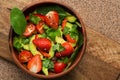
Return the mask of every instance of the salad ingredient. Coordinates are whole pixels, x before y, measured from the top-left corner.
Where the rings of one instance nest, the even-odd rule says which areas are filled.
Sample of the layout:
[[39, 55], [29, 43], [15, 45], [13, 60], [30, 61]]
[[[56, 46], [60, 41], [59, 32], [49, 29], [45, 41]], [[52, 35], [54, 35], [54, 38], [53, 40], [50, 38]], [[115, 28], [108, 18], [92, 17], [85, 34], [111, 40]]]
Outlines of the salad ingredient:
[[52, 59], [50, 58], [54, 57], [55, 52], [54, 52], [53, 48], [54, 44], [53, 41], [51, 41], [52, 45], [49, 51], [49, 55], [50, 55], [49, 59]]
[[37, 48], [38, 48], [43, 51], [49, 52], [49, 51], [51, 47], [51, 41], [49, 39], [45, 38], [36, 38], [38, 39], [34, 39], [33, 42]]
[[66, 49], [60, 52], [58, 52], [54, 55], [56, 55], [56, 57], [60, 57], [69, 56], [73, 53], [74, 49], [68, 42], [65, 42], [61, 45]]
[[48, 53], [40, 50], [41, 53], [44, 57], [49, 58], [50, 56]]
[[55, 41], [56, 36], [61, 36], [61, 28], [59, 28], [56, 30], [55, 30], [51, 28], [46, 31], [48, 37], [53, 41]]
[[37, 32], [41, 34], [44, 33], [44, 29], [43, 28], [44, 26], [44, 22], [40, 21], [42, 22], [39, 22], [36, 26], [36, 28]]
[[28, 37], [32, 35], [35, 31], [35, 25], [31, 24], [33, 23], [28, 23], [30, 24], [27, 24], [25, 31], [23, 34], [25, 37]]
[[61, 37], [56, 36], [55, 40], [56, 42], [61, 44], [65, 42], [67, 42]]
[[27, 66], [28, 70], [29, 70], [34, 73], [37, 73], [41, 71], [42, 69], [42, 61], [39, 54], [36, 54], [36, 55], [32, 57], [32, 59], [28, 62]]
[[[17, 8], [13, 8], [10, 14], [10, 20], [12, 27], [14, 30], [16, 34], [21, 35], [22, 35], [25, 30], [27, 23], [24, 15], [22, 11]], [[21, 25], [21, 23], [22, 23], [22, 24]]]
[[28, 44], [29, 42], [29, 40], [30, 39], [19, 36], [15, 36], [13, 39], [13, 47], [17, 49], [19, 51], [23, 50], [21, 49], [29, 50]]
[[65, 48], [60, 44], [58, 43], [53, 46], [54, 51], [60, 52], [64, 50]]
[[54, 72], [56, 73], [60, 73], [61, 72], [65, 69], [66, 65], [64, 62], [55, 62], [54, 65]]
[[45, 59], [45, 61], [44, 59], [42, 63], [43, 65], [42, 70], [45, 75], [48, 75], [48, 70], [55, 68], [54, 67], [54, 63], [49, 59]]
[[24, 50], [19, 53], [19, 57], [18, 57], [20, 62], [23, 63], [28, 62], [30, 60], [32, 60], [30, 59], [34, 56], [31, 54], [32, 53], [26, 50]]
[[62, 22], [62, 28], [63, 30], [66, 25], [67, 21], [66, 17]]
[[67, 16], [66, 18], [69, 22], [74, 23], [77, 19], [75, 16], [71, 15]]
[[75, 43], [76, 43], [76, 40], [72, 38], [71, 37], [69, 34], [66, 34], [65, 36], [68, 42]]
[[29, 14], [29, 19], [32, 23], [36, 24], [40, 23], [38, 22], [41, 21], [41, 18], [38, 17], [32, 14]]
[[35, 35], [33, 35], [30, 39], [29, 46], [30, 52], [34, 55], [39, 54], [41, 58], [42, 59], [43, 59], [43, 55], [38, 51], [36, 47], [33, 43], [34, 38], [35, 40]]
[[55, 11], [49, 11], [46, 15], [46, 24], [51, 27], [51, 28], [56, 29], [58, 28], [59, 18], [59, 16], [57, 12]]

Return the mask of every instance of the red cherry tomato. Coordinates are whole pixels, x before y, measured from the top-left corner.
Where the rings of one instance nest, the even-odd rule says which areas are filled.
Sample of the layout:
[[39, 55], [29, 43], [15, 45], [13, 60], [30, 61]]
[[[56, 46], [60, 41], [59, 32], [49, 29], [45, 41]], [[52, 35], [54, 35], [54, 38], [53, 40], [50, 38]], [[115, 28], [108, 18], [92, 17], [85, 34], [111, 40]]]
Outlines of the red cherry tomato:
[[35, 29], [35, 25], [32, 24], [32, 23], [28, 23], [30, 24], [27, 24], [25, 31], [23, 34], [25, 37], [29, 37], [30, 36], [34, 33]]
[[39, 54], [38, 54], [34, 56], [33, 56], [31, 60], [28, 62], [27, 66], [28, 70], [34, 73], [37, 73], [41, 71], [42, 67], [42, 61]]
[[41, 34], [44, 33], [44, 29], [43, 28], [44, 22], [40, 21], [42, 22], [38, 22], [40, 23], [36, 25], [36, 28], [37, 32]]
[[60, 57], [69, 56], [73, 53], [74, 49], [71, 45], [72, 44], [67, 43], [69, 42], [65, 42], [61, 45], [66, 49], [60, 52], [58, 52], [54, 55], [57, 57]]
[[68, 42], [75, 43], [76, 43], [76, 40], [72, 38], [71, 37], [69, 34], [66, 34], [65, 36]]
[[34, 39], [33, 42], [36, 46], [38, 48], [43, 51], [48, 52], [51, 47], [51, 41], [49, 39], [45, 38], [37, 38], [39, 39]]
[[23, 63], [28, 62], [30, 60], [32, 60], [30, 59], [34, 56], [31, 54], [32, 53], [26, 50], [24, 50], [20, 52], [18, 57], [20, 62]]
[[58, 27], [59, 20], [59, 16], [57, 12], [55, 11], [51, 11], [47, 13], [46, 16], [46, 21], [45, 19], [46, 24], [54, 29], [57, 29]]
[[55, 62], [54, 65], [54, 72], [56, 73], [60, 73], [61, 72], [65, 69], [66, 65], [65, 63], [61, 62]]

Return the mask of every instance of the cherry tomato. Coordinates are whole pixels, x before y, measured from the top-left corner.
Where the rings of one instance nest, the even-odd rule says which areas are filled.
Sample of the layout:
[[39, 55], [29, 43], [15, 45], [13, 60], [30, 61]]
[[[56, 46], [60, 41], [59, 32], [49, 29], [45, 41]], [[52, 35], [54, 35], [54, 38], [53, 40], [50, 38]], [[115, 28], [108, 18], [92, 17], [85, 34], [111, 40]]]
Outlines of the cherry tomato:
[[28, 23], [30, 24], [27, 24], [25, 31], [23, 34], [25, 37], [28, 37], [32, 35], [35, 31], [35, 25], [31, 24], [33, 23]]
[[65, 42], [61, 45], [66, 49], [60, 52], [58, 52], [54, 55], [57, 57], [60, 57], [69, 56], [73, 53], [74, 49], [68, 42]]
[[39, 54], [38, 54], [34, 56], [33, 56], [31, 60], [28, 62], [27, 66], [28, 70], [34, 73], [37, 73], [41, 71], [42, 67], [42, 61]]
[[75, 43], [76, 43], [76, 40], [72, 38], [71, 37], [69, 34], [66, 34], [65, 36], [68, 42]]
[[33, 42], [36, 46], [38, 48], [43, 51], [48, 52], [51, 47], [51, 41], [49, 39], [45, 38], [37, 38], [39, 39], [34, 39]]
[[61, 62], [55, 62], [54, 65], [54, 72], [56, 73], [60, 73], [61, 72], [65, 69], [66, 65], [65, 63]]
[[43, 30], [44, 22], [40, 21], [42, 22], [38, 22], [40, 23], [36, 25], [36, 28], [37, 32], [41, 34], [44, 33], [44, 28]]
[[47, 25], [54, 29], [57, 29], [58, 27], [59, 20], [59, 16], [57, 12], [55, 11], [51, 11], [47, 13], [46, 16], [46, 20], [45, 21]]
[[23, 63], [28, 62], [30, 60], [32, 60], [30, 59], [34, 56], [31, 54], [32, 53], [26, 50], [24, 50], [20, 52], [18, 57], [20, 62]]

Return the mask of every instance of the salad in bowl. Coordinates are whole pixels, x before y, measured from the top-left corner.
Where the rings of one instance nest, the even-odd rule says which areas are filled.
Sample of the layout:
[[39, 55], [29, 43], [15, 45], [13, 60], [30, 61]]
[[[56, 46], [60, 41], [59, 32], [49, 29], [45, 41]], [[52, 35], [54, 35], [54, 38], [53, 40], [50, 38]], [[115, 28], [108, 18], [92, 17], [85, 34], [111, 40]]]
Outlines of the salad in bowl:
[[48, 3], [42, 2], [44, 3], [38, 3], [29, 7], [26, 9], [22, 11], [18, 8], [14, 8], [11, 10], [10, 17], [11, 26], [12, 26], [10, 33], [10, 49], [16, 62], [22, 69], [35, 76], [43, 78], [47, 77], [48, 78], [53, 78], [66, 73], [73, 68], [77, 64], [81, 57], [85, 49], [86, 43], [85, 44], [86, 38], [85, 31], [82, 30], [84, 30], [84, 26], [76, 15], [66, 7], [59, 3], [57, 3], [51, 2], [53, 3], [47, 2]]

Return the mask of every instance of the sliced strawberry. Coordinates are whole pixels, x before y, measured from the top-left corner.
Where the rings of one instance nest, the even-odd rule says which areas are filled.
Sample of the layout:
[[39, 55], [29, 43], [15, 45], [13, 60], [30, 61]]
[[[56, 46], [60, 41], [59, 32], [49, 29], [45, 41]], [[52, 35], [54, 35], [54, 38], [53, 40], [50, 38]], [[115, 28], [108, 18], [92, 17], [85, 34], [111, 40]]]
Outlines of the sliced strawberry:
[[66, 17], [62, 22], [62, 30], [65, 28], [67, 21]]
[[76, 43], [76, 40], [72, 38], [71, 37], [69, 34], [66, 34], [65, 36], [68, 42], [72, 43]]
[[33, 14], [38, 17], [43, 21], [45, 21], [46, 16], [45, 16], [41, 14]]
[[65, 42], [61, 45], [66, 49], [60, 52], [58, 52], [54, 55], [57, 57], [60, 57], [69, 56], [73, 53], [74, 49], [68, 42]]
[[55, 11], [51, 11], [47, 13], [46, 16], [46, 20], [45, 21], [47, 25], [54, 29], [57, 29], [58, 27], [59, 20], [59, 16], [57, 12]]
[[33, 56], [32, 53], [26, 50], [24, 50], [20, 52], [18, 58], [21, 63], [24, 63], [29, 61], [29, 59], [30, 61]]
[[39, 54], [35, 55], [28, 63], [27, 66], [28, 70], [34, 73], [37, 73], [41, 71], [42, 67], [42, 62]]
[[[33, 14], [33, 15], [38, 17], [43, 21], [45, 21], [46, 16], [45, 16], [41, 14]], [[29, 16], [26, 16], [26, 20], [29, 20]]]
[[44, 33], [44, 28], [43, 30], [44, 22], [40, 21], [42, 22], [38, 22], [40, 23], [36, 25], [36, 28], [37, 32], [41, 34]]
[[51, 41], [49, 39], [45, 38], [37, 38], [39, 39], [34, 39], [33, 42], [36, 46], [38, 48], [43, 51], [48, 52], [51, 47]]
[[54, 72], [56, 73], [60, 73], [61, 72], [65, 69], [66, 65], [65, 63], [61, 62], [55, 62], [54, 65]]
[[48, 53], [40, 50], [41, 53], [44, 57], [49, 58], [50, 56]]
[[27, 24], [25, 31], [23, 34], [25, 37], [28, 37], [32, 35], [35, 31], [35, 25], [31, 24], [33, 23], [28, 23], [30, 24]]

